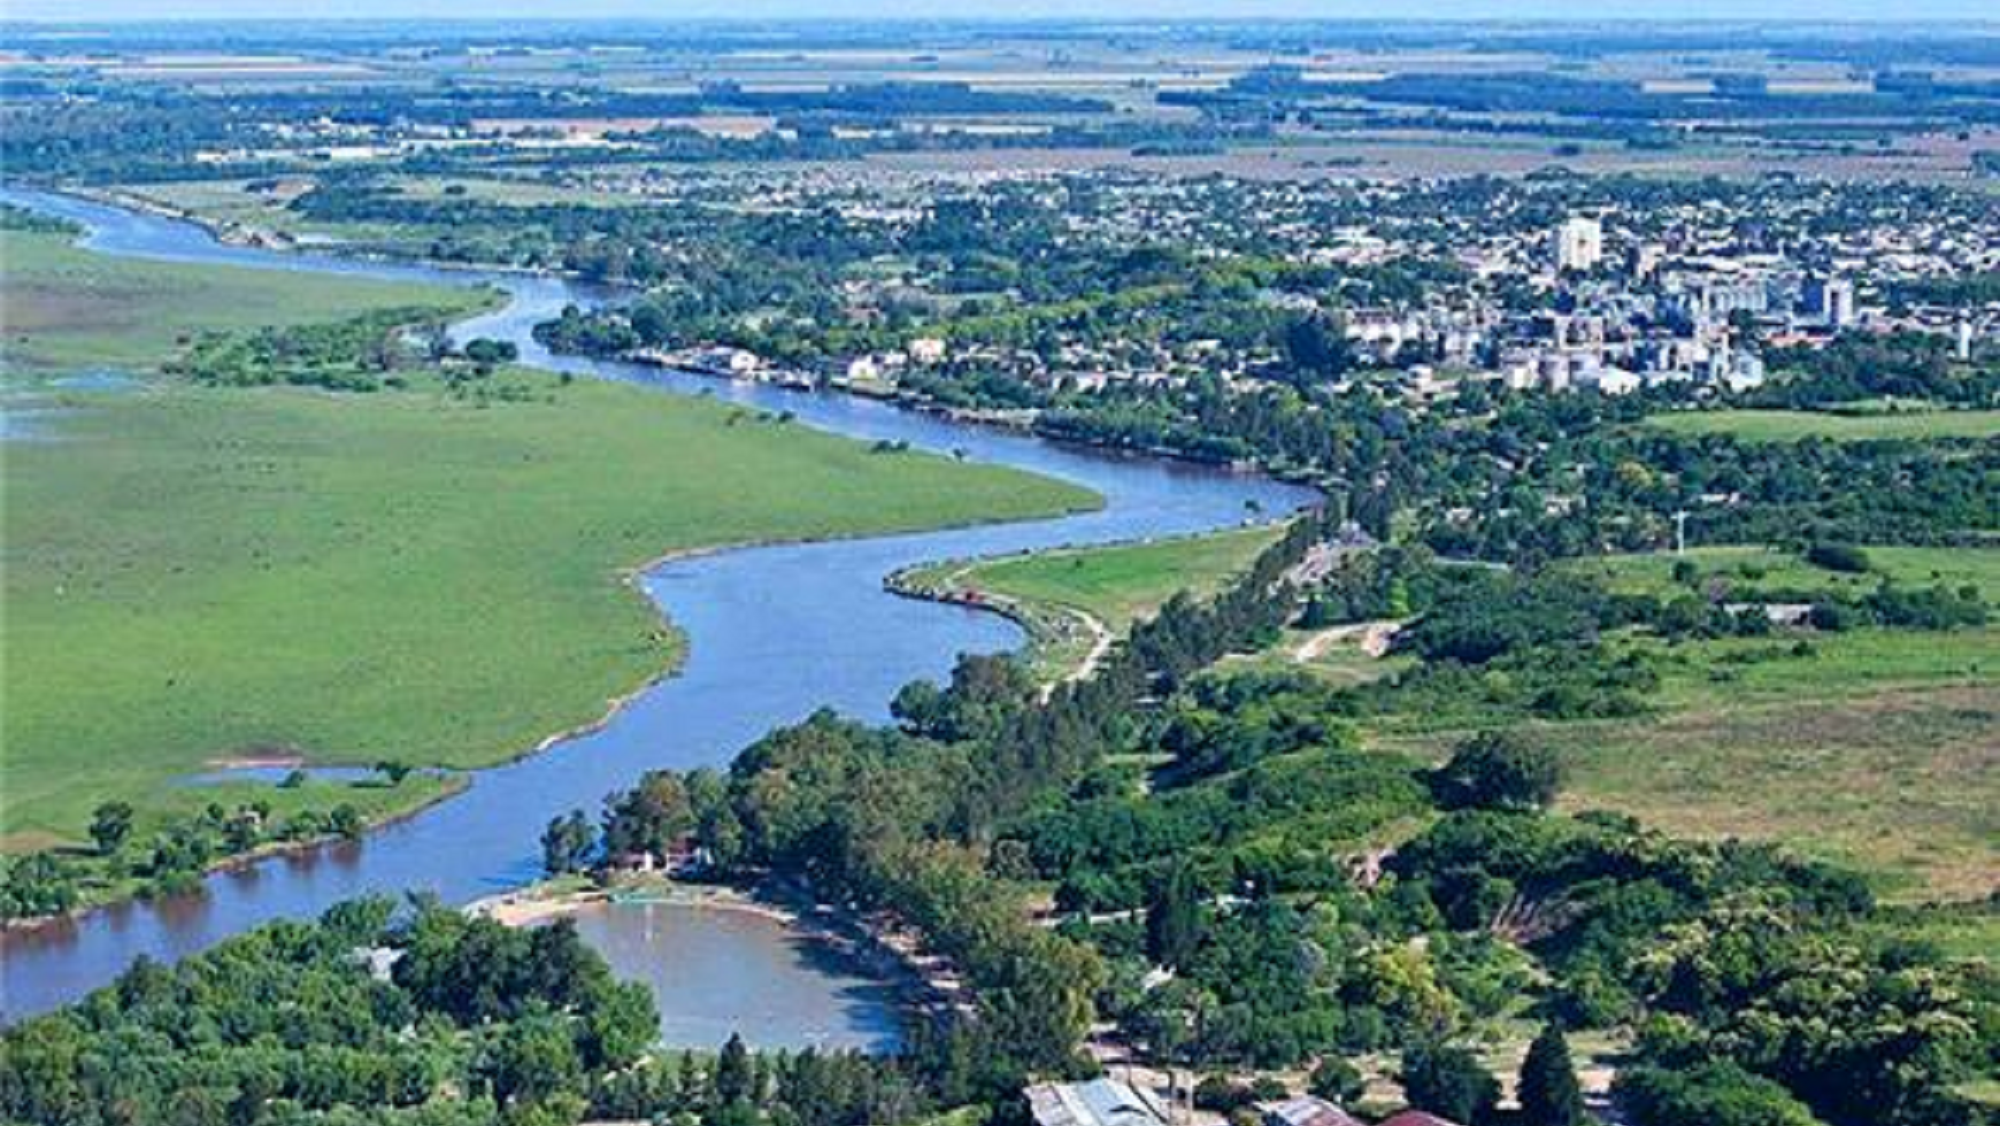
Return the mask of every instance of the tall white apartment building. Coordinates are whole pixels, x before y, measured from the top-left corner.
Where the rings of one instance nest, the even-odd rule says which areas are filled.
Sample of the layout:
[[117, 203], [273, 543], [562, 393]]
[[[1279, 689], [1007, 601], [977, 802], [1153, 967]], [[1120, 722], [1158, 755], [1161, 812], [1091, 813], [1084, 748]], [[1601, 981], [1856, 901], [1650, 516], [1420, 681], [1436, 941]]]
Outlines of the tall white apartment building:
[[1603, 227], [1598, 220], [1587, 217], [1572, 217], [1557, 227], [1554, 237], [1555, 258], [1558, 269], [1565, 271], [1587, 271], [1595, 267], [1602, 258], [1604, 249]]

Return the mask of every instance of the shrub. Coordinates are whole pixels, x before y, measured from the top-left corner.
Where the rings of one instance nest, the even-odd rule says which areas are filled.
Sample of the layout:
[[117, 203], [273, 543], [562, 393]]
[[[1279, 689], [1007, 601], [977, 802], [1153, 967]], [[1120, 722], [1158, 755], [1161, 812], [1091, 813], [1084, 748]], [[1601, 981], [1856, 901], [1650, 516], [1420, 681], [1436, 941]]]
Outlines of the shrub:
[[1446, 764], [1431, 776], [1432, 789], [1439, 803], [1448, 808], [1478, 808], [1520, 810], [1542, 809], [1553, 803], [1561, 788], [1561, 765], [1553, 752], [1546, 747], [1528, 744], [1509, 732], [1490, 731], [1480, 733], [1458, 747]]
[[1865, 551], [1858, 546], [1838, 543], [1815, 543], [1807, 548], [1805, 559], [1809, 564], [1827, 570], [1845, 573], [1862, 574], [1871, 571], [1871, 563]]

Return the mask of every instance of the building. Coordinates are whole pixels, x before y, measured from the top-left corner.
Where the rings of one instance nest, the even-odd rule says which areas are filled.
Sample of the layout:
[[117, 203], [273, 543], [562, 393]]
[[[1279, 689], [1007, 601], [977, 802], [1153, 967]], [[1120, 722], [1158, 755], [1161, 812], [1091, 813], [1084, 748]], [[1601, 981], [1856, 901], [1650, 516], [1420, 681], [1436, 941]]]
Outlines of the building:
[[1588, 271], [1594, 268], [1603, 257], [1604, 245], [1602, 225], [1598, 220], [1586, 217], [1572, 217], [1557, 227], [1554, 238], [1554, 250], [1557, 268], [1563, 271]]
[[1458, 1124], [1450, 1120], [1424, 1111], [1412, 1109], [1401, 1112], [1382, 1122], [1377, 1126], [1458, 1126]]
[[1361, 1121], [1348, 1114], [1337, 1106], [1316, 1096], [1306, 1095], [1275, 1102], [1257, 1103], [1264, 1126], [1366, 1126]]
[[1854, 287], [1851, 282], [1835, 278], [1815, 277], [1807, 280], [1803, 288], [1802, 299], [1805, 315], [1838, 330], [1851, 326], [1856, 320]]
[[1149, 1094], [1122, 1082], [1107, 1077], [1080, 1083], [1043, 1083], [1029, 1086], [1025, 1092], [1031, 1114], [1037, 1126], [1167, 1126], [1167, 1113], [1159, 1102]]

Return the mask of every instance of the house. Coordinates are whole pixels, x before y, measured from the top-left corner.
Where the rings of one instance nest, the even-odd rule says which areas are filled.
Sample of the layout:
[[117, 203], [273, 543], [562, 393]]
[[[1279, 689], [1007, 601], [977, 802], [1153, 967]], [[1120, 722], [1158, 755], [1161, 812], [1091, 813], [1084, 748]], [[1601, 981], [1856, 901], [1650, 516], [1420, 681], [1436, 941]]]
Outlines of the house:
[[941, 362], [946, 358], [947, 346], [944, 339], [933, 337], [915, 338], [909, 342], [908, 351], [911, 361], [921, 364], [929, 365]]
[[1459, 1126], [1455, 1122], [1421, 1110], [1410, 1109], [1401, 1112], [1382, 1122], [1377, 1126]]
[[1031, 1114], [1037, 1126], [1167, 1126], [1166, 1111], [1152, 1095], [1108, 1077], [1080, 1083], [1047, 1083], [1030, 1085], [1025, 1092]]
[[1310, 1095], [1305, 1095], [1274, 1102], [1257, 1103], [1264, 1126], [1365, 1126], [1362, 1122], [1326, 1100]]

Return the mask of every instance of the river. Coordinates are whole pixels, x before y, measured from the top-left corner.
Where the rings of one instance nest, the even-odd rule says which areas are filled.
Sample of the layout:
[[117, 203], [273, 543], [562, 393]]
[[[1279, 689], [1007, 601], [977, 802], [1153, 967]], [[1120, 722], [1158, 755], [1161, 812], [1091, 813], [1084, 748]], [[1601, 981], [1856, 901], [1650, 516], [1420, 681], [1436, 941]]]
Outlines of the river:
[[[929, 560], [1198, 532], [1240, 523], [1251, 510], [1282, 514], [1311, 500], [1309, 490], [1161, 459], [1114, 456], [845, 396], [735, 383], [637, 365], [549, 354], [530, 329], [570, 304], [601, 304], [609, 295], [557, 278], [288, 253], [222, 244], [193, 224], [64, 196], [0, 187], [0, 200], [76, 221], [88, 229], [82, 245], [100, 253], [177, 261], [501, 287], [509, 297], [504, 307], [456, 325], [456, 336], [512, 340], [527, 364], [684, 394], [711, 394], [758, 408], [791, 411], [806, 425], [864, 440], [890, 440], [1077, 482], [1106, 498], [1100, 511], [1056, 519], [829, 543], [743, 549], [668, 562], [644, 575], [643, 589], [690, 640], [686, 663], [675, 674], [639, 694], [600, 729], [476, 776], [467, 793], [358, 841], [272, 859], [208, 878], [201, 893], [154, 903], [128, 903], [0, 941], [0, 1006], [9, 1020], [55, 1007], [109, 982], [138, 955], [174, 960], [272, 919], [313, 916], [341, 898], [425, 890], [457, 904], [526, 883], [538, 875], [540, 830], [550, 818], [578, 806], [589, 811], [647, 769], [724, 765], [756, 737], [824, 706], [867, 720], [883, 720], [895, 690], [913, 678], [945, 676], [959, 653], [1001, 651], [1021, 644], [1020, 631], [992, 613], [901, 599], [882, 590], [882, 578], [896, 568]], [[623, 976], [648, 982], [660, 1004], [667, 1043], [712, 1048], [718, 1031], [740, 1028], [758, 1046], [890, 1046], [895, 1037], [895, 1012], [880, 986], [831, 961], [811, 940], [750, 916], [688, 908], [652, 909], [590, 920], [585, 932]]]

